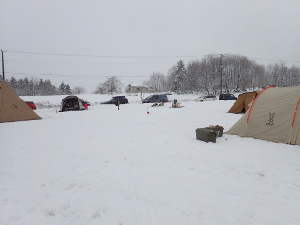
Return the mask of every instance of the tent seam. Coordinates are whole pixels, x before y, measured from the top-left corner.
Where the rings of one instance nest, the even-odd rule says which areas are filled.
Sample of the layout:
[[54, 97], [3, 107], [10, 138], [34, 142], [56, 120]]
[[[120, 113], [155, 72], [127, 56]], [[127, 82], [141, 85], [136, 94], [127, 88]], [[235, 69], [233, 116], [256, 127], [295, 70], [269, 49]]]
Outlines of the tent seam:
[[259, 93], [257, 95], [254, 100], [253, 100], [251, 105], [248, 111], [248, 112], [246, 123], [248, 124], [251, 118], [254, 107], [255, 104], [258, 98], [267, 90], [271, 88], [273, 88], [273, 86], [270, 86], [266, 88]]

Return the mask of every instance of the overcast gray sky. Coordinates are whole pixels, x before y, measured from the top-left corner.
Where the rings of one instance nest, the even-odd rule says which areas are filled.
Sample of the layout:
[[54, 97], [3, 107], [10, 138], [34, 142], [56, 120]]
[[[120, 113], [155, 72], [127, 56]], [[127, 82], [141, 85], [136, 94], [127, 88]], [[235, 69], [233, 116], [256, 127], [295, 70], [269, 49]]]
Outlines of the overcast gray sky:
[[[91, 90], [106, 76], [116, 75], [125, 83], [131, 82], [138, 83], [145, 79], [151, 73], [157, 71], [167, 73], [168, 69], [179, 59], [174, 56], [200, 56], [213, 53], [229, 53], [245, 55], [264, 63], [271, 63], [280, 60], [285, 60], [296, 65], [300, 65], [300, 0], [294, 0], [199, 0], [151, 0], [147, 1], [139, 0], [87, 0], [83, 1], [69, 0], [0, 0], [0, 48], [8, 50], [5, 55], [7, 72], [26, 74], [30, 77], [50, 78], [59, 82], [64, 80], [72, 85], [81, 85]], [[118, 58], [68, 57], [16, 54], [11, 51], [49, 52], [54, 53], [87, 54], [113, 56], [154, 56], [156, 57]], [[192, 58], [182, 57], [186, 63]]]

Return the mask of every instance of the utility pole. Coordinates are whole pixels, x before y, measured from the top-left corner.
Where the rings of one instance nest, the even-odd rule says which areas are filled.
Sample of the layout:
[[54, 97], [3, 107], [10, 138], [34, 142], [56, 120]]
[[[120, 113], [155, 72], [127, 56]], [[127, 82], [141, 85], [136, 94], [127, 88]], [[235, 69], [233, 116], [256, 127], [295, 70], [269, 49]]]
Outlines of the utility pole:
[[222, 54], [220, 54], [220, 94], [222, 94], [222, 83], [223, 69], [223, 59], [224, 55]]
[[4, 52], [1, 48], [2, 62], [2, 77], [5, 82], [5, 75], [4, 62]]

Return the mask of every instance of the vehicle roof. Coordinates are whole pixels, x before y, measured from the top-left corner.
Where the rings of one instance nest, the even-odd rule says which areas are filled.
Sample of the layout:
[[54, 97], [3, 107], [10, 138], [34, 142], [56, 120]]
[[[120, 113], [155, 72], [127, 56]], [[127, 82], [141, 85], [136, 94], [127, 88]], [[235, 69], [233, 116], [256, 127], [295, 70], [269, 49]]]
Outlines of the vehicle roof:
[[232, 95], [234, 94], [228, 93], [223, 93], [220, 95]]
[[153, 96], [166, 96], [166, 94], [154, 94], [152, 95], [151, 95], [148, 97]]
[[66, 100], [74, 98], [75, 99], [80, 99], [76, 96], [69, 96], [65, 97], [63, 100], [62, 98], [63, 101]]

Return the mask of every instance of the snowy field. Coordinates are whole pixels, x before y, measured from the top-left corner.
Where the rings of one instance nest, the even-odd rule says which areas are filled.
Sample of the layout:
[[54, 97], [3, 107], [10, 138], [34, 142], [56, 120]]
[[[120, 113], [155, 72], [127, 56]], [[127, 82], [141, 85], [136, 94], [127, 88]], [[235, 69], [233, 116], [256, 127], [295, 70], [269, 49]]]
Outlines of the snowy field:
[[200, 225], [300, 225], [300, 147], [235, 136], [225, 135], [217, 140], [217, 143], [204, 143], [195, 139], [195, 128], [219, 124], [229, 129], [241, 116], [226, 113], [234, 101], [190, 102], [195, 96], [179, 97], [185, 107], [178, 109], [170, 109], [170, 103], [163, 107], [151, 108], [145, 104], [139, 104], [139, 96], [130, 96], [128, 105], [122, 105], [119, 112], [114, 105], [98, 105], [100, 101], [108, 100], [110, 96], [85, 95], [93, 104], [88, 111], [57, 113], [57, 106], [61, 100], [61, 96], [43, 97], [23, 97], [27, 100], [33, 100], [39, 104], [51, 106], [35, 111], [44, 119], [40, 120], [0, 124], [1, 155], [0, 162], [0, 225]]

